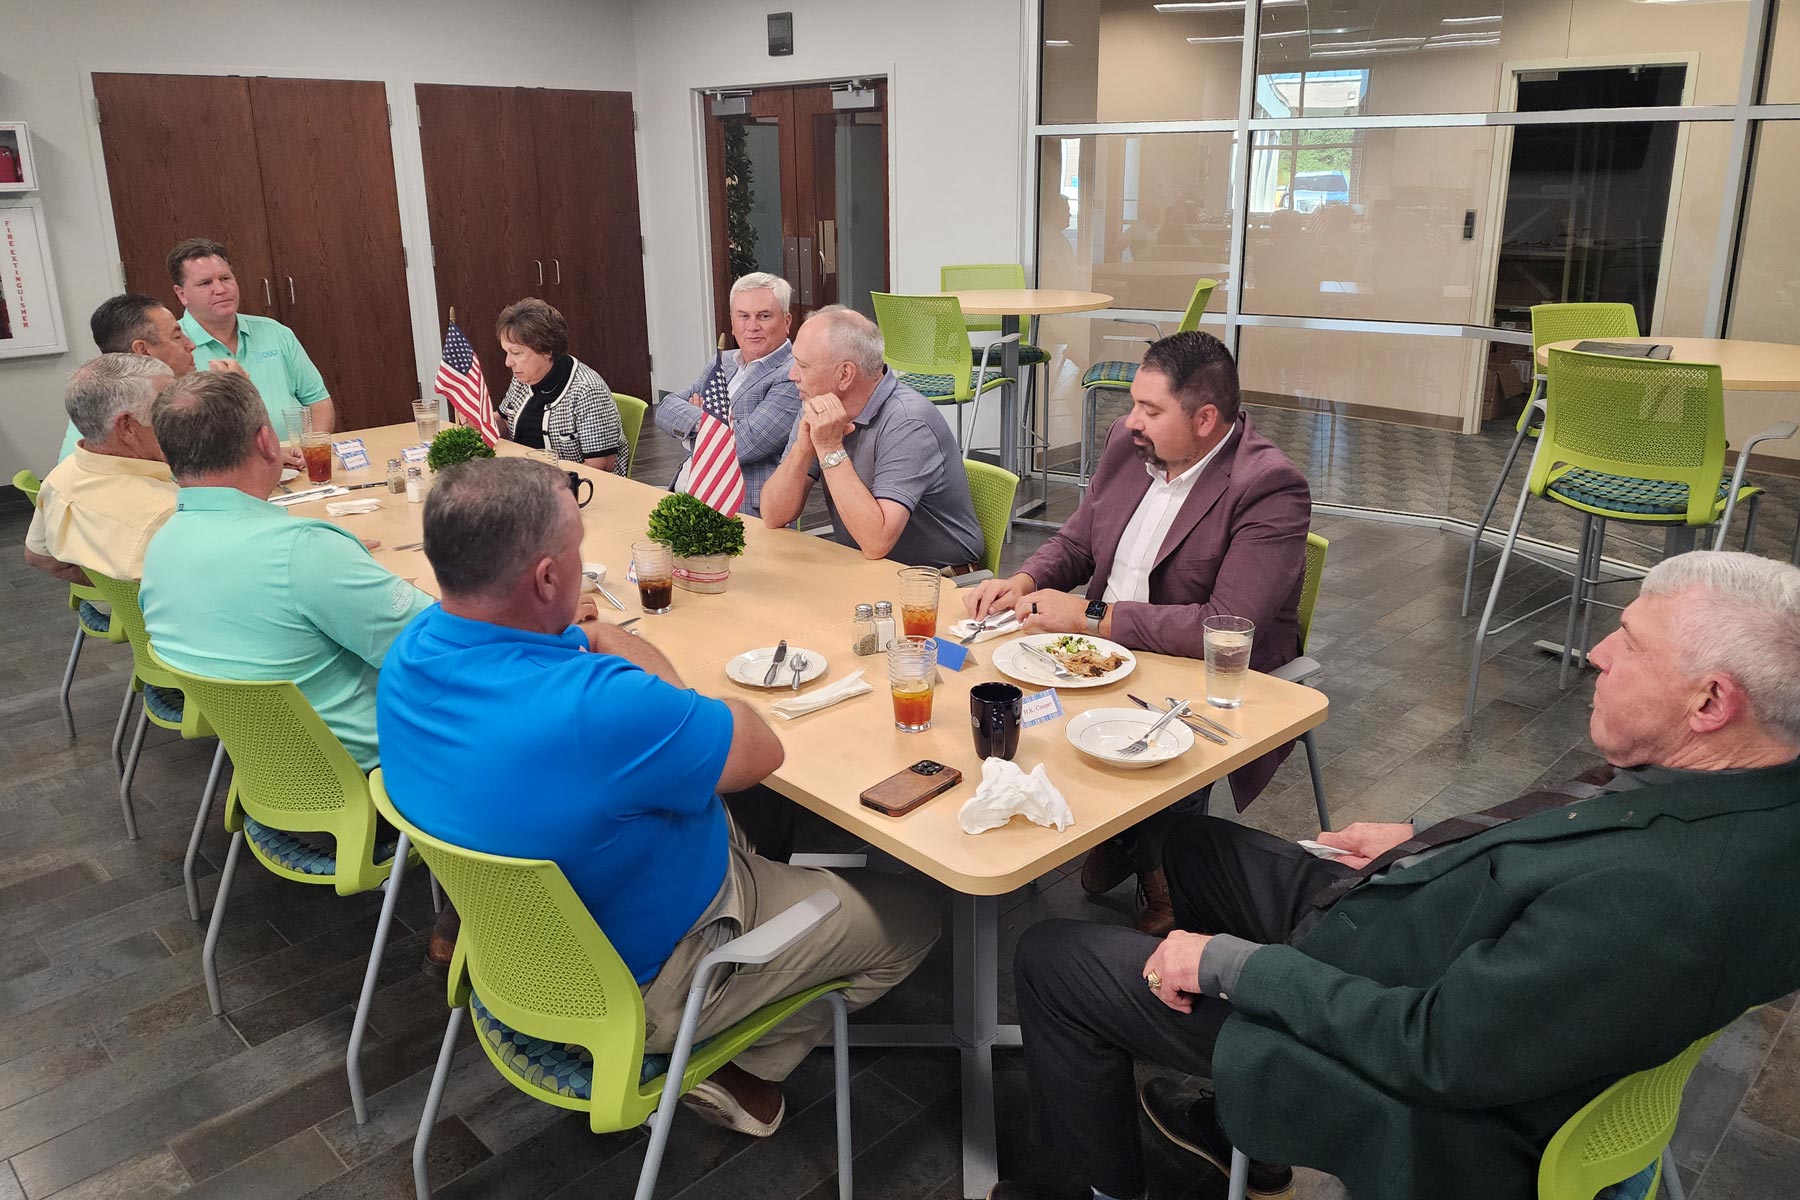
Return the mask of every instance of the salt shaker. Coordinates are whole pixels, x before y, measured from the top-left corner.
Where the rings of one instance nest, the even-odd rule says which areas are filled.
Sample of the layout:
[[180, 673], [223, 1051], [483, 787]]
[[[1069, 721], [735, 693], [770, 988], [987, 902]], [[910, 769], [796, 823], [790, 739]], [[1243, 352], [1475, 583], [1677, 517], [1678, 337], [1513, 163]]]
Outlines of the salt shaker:
[[858, 603], [855, 607], [853, 625], [853, 652], [859, 656], [868, 656], [878, 653], [876, 630], [873, 605]]
[[885, 652], [896, 636], [897, 628], [891, 602], [884, 600], [876, 603], [874, 607], [874, 623], [877, 652]]
[[427, 489], [422, 466], [412, 465], [406, 468], [406, 477], [405, 490], [408, 501], [412, 503], [423, 503]]

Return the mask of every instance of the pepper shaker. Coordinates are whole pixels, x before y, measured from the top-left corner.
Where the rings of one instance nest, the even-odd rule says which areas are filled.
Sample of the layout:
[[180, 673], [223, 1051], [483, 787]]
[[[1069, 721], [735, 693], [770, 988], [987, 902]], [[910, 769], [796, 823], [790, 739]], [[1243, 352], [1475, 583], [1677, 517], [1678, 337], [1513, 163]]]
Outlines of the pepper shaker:
[[877, 638], [873, 606], [869, 604], [857, 604], [854, 611], [853, 632], [853, 652], [859, 656], [869, 656], [877, 653]]

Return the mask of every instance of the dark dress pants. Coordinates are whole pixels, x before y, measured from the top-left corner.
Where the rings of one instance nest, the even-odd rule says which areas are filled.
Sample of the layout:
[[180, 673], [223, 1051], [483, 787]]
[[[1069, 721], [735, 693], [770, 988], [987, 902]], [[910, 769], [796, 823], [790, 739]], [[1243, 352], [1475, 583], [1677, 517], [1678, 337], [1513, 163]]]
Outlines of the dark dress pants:
[[[1020, 939], [1014, 966], [1036, 1145], [1060, 1152], [1085, 1183], [1113, 1197], [1138, 1197], [1146, 1188], [1132, 1061], [1140, 1058], [1191, 1074], [1210, 1076], [1212, 1047], [1231, 1006], [1215, 999], [1197, 997], [1192, 1014], [1182, 1014], [1163, 1004], [1144, 982], [1144, 964], [1161, 940], [1126, 927], [1053, 919], [1034, 926]], [[1203, 933], [1229, 933], [1261, 943], [1283, 943], [1316, 917], [1308, 899], [1349, 870], [1312, 856], [1292, 843], [1218, 817], [1192, 816], [1168, 833], [1164, 860], [1178, 929]]]

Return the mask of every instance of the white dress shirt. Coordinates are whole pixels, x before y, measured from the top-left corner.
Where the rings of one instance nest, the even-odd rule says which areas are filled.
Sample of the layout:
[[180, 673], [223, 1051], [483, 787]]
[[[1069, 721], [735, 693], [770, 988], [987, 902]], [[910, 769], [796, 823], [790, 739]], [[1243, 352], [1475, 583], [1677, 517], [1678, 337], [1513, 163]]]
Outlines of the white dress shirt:
[[1108, 604], [1123, 601], [1148, 602], [1150, 576], [1160, 549], [1177, 515], [1204, 469], [1235, 437], [1236, 427], [1222, 441], [1186, 471], [1170, 480], [1162, 470], [1146, 463], [1145, 468], [1153, 481], [1124, 530], [1103, 597]]

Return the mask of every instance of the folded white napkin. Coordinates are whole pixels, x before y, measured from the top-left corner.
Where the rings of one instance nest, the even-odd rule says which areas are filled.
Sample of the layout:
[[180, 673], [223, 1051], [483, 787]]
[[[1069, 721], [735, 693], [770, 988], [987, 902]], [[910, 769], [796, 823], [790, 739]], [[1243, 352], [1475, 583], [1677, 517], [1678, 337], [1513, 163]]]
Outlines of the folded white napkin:
[[1061, 831], [1073, 824], [1073, 815], [1063, 795], [1049, 780], [1041, 763], [1028, 775], [1012, 761], [991, 757], [983, 763], [982, 780], [974, 796], [967, 801], [959, 812], [959, 822], [966, 833], [977, 834], [1006, 824], [1016, 813], [1035, 823]]
[[792, 719], [833, 705], [846, 699], [872, 691], [872, 686], [863, 679], [864, 671], [859, 669], [841, 680], [812, 692], [805, 693], [775, 702], [770, 710], [784, 719]]
[[[1008, 616], [1001, 624], [990, 626], [974, 639], [974, 645], [996, 637], [1016, 635], [1019, 631], [1019, 621], [1016, 614]], [[969, 635], [977, 623], [974, 619], [966, 618], [954, 623], [947, 632], [946, 636], [958, 642]]]
[[360, 499], [362, 500], [340, 501], [327, 504], [327, 512], [333, 516], [339, 516], [364, 514], [376, 511], [382, 507], [382, 502], [378, 499]]
[[330, 496], [347, 494], [349, 489], [334, 485], [319, 485], [290, 493], [271, 497], [270, 502], [284, 507], [316, 501]]

